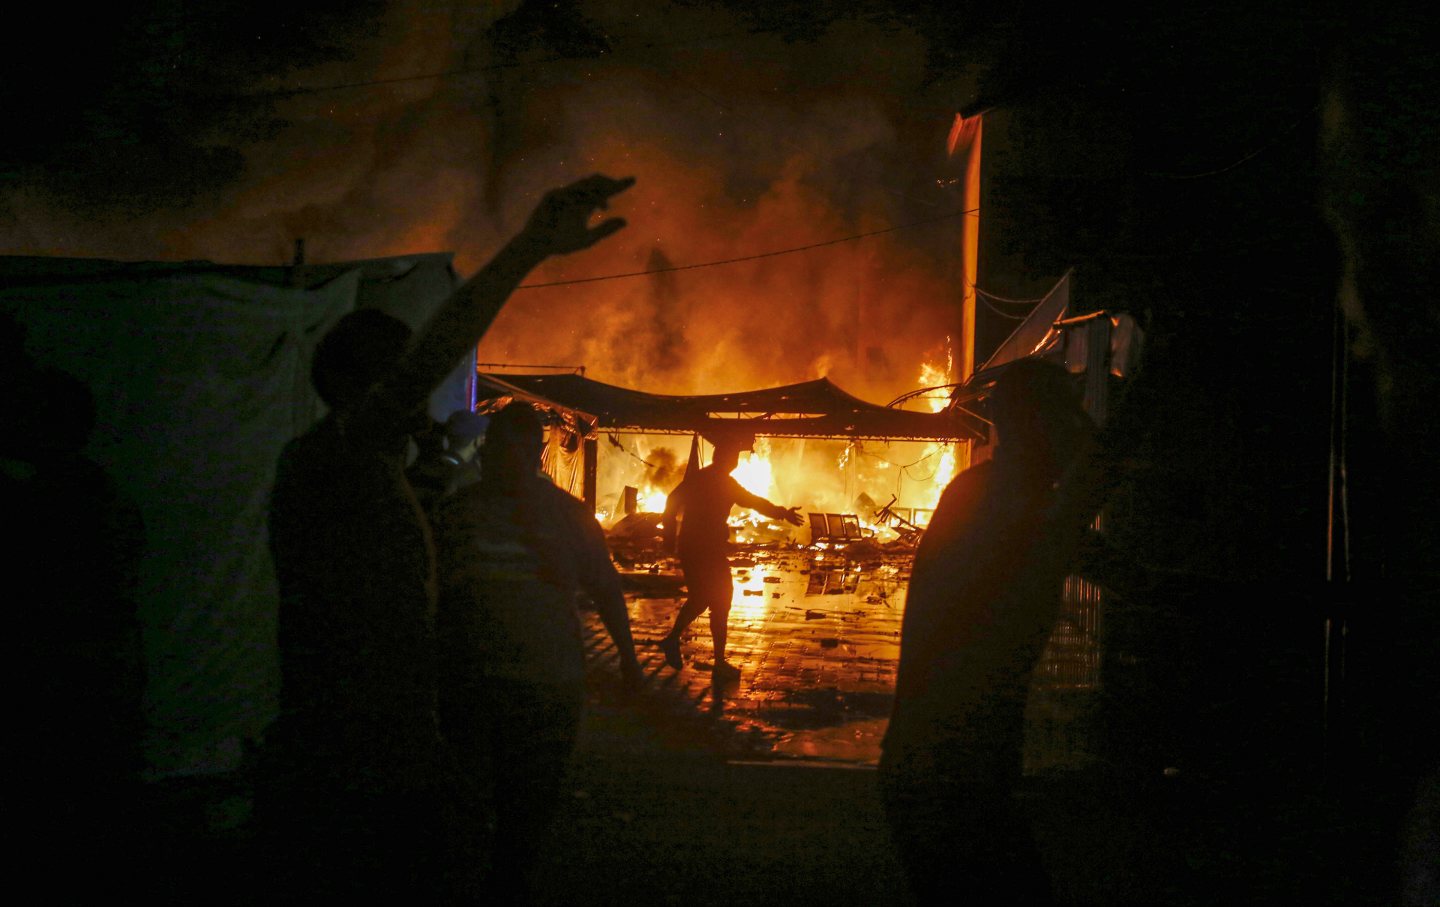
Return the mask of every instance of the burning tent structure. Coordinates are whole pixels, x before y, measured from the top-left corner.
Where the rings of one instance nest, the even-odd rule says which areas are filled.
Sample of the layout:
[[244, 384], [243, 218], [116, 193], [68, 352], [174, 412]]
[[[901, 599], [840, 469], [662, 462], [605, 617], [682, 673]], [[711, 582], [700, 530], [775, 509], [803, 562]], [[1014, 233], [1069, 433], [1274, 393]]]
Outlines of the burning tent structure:
[[[258, 740], [276, 710], [279, 676], [276, 634], [277, 593], [265, 532], [268, 499], [280, 448], [311, 425], [323, 411], [307, 377], [313, 347], [335, 321], [353, 309], [374, 306], [417, 327], [459, 284], [448, 254], [428, 254], [317, 266], [243, 267], [200, 262], [164, 263], [18, 257], [0, 258], [0, 307], [26, 329], [26, 352], [42, 366], [53, 366], [84, 380], [96, 399], [96, 424], [86, 451], [138, 506], [146, 531], [137, 598], [147, 672], [148, 763], [158, 777], [222, 772], [238, 768], [245, 741]], [[473, 364], [466, 363], [432, 397], [431, 413], [440, 418], [470, 401]]]
[[[849, 394], [825, 378], [760, 390], [693, 396], [653, 394], [603, 383], [578, 374], [505, 374], [486, 372], [477, 374], [477, 397], [498, 402], [509, 399], [529, 400], [554, 414], [565, 429], [551, 443], [562, 451], [552, 461], [552, 477], [594, 508], [597, 503], [598, 436], [600, 432], [697, 435], [740, 429], [756, 437], [837, 440], [899, 440], [947, 443], [985, 439], [985, 425], [957, 406], [935, 413], [909, 411], [866, 402]], [[565, 470], [555, 470], [553, 464], [568, 457]]]

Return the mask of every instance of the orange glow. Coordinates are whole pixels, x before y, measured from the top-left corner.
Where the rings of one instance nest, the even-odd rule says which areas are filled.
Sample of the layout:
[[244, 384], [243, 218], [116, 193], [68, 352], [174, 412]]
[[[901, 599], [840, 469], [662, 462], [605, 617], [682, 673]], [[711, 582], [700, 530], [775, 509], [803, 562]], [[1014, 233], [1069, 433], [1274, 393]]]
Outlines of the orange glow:
[[[923, 456], [927, 464], [934, 463], [930, 478], [918, 494], [916, 506], [931, 509], [935, 507], [943, 490], [956, 474], [957, 458], [954, 444], [933, 443], [926, 446]], [[943, 366], [929, 359], [922, 364], [919, 377], [921, 386], [940, 387], [951, 383], [954, 365], [948, 336]], [[949, 394], [947, 390], [922, 398], [923, 403], [933, 412], [940, 412], [948, 404]]]
[[731, 474], [742, 486], [752, 493], [768, 499], [774, 492], [774, 471], [770, 459], [771, 445], [769, 439], [761, 438], [755, 442], [753, 450], [741, 454], [740, 461]]
[[652, 487], [647, 489], [641, 489], [637, 497], [637, 511], [644, 513], [663, 513], [668, 500], [668, 493]]

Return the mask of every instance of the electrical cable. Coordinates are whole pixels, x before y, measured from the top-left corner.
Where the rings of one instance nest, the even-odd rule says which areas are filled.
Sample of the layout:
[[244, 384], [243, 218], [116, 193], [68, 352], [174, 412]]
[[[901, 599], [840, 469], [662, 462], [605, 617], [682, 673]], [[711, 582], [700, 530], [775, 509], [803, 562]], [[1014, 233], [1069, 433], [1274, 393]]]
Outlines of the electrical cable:
[[988, 310], [997, 315], [1004, 318], [1016, 321], [1025, 321], [1029, 316], [1028, 314], [1013, 314], [1002, 310], [998, 308], [984, 296], [977, 294], [977, 297]]
[[671, 266], [621, 273], [538, 283], [521, 284], [515, 289], [520, 290], [567, 286], [588, 283], [707, 268], [791, 254], [849, 242], [963, 216], [972, 211], [959, 211], [894, 226], [796, 247], [701, 263]]
[[971, 284], [970, 288], [978, 295], [983, 296], [993, 301], [1021, 305], [1037, 305], [1049, 297], [1049, 293], [1040, 297], [1021, 299], [1008, 297], [993, 293], [982, 288], [975, 284]]

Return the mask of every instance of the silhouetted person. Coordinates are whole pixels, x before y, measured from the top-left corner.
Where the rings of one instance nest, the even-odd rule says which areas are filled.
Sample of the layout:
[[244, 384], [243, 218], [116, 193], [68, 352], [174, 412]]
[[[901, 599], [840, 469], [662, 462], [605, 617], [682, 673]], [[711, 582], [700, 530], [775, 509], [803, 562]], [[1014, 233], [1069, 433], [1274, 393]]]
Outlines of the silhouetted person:
[[717, 438], [713, 463], [684, 478], [669, 496], [664, 515], [665, 549], [678, 551], [688, 595], [669, 633], [659, 643], [668, 665], [678, 670], [683, 666], [680, 645], [681, 634], [699, 616], [708, 610], [714, 653], [713, 677], [722, 679], [738, 677], [739, 670], [726, 661], [728, 618], [734, 590], [728, 560], [729, 536], [728, 517], [733, 506], [741, 506], [798, 526], [803, 522], [796, 508], [784, 508], [746, 490], [729, 474], [737, 467], [740, 452], [749, 446], [745, 440], [728, 436]]
[[13, 795], [12, 823], [25, 854], [21, 862], [32, 879], [50, 884], [75, 867], [77, 857], [124, 890], [137, 881], [141, 818], [144, 669], [136, 591], [144, 539], [139, 511], [103, 468], [83, 453], [95, 423], [95, 403], [89, 387], [68, 372], [35, 366], [27, 359], [8, 362], [4, 412], [8, 428], [0, 452], [0, 480], [7, 519], [13, 529], [5, 541], [6, 576], [23, 591], [12, 607], [14, 701], [7, 733], [10, 772], [35, 789]]
[[414, 339], [402, 323], [374, 310], [347, 314], [321, 341], [312, 364], [312, 380], [331, 412], [309, 432], [288, 444], [280, 458], [270, 511], [270, 542], [280, 588], [281, 713], [266, 739], [282, 782], [260, 804], [270, 825], [281, 830], [280, 852], [306, 867], [292, 894], [304, 899], [344, 897], [431, 902], [442, 895], [448, 840], [442, 813], [459, 797], [445, 769], [435, 711], [436, 667], [433, 633], [434, 557], [429, 528], [404, 472], [409, 436], [424, 427], [426, 399], [484, 333], [512, 291], [547, 256], [585, 249], [624, 226], [618, 218], [587, 226], [590, 216], [633, 182], [596, 175], [546, 194], [521, 233], [452, 296]]
[[902, 860], [917, 894], [945, 887], [959, 903], [1047, 903], [1052, 896], [1026, 821], [1016, 811], [1012, 797], [1021, 769], [1024, 712], [1030, 676], [1059, 612], [1063, 579], [1074, 569], [1099, 501], [1095, 432], [1061, 367], [1024, 359], [999, 377], [992, 399], [997, 446], [993, 458], [961, 473], [947, 488], [918, 547], [904, 613], [896, 693], [880, 765], [887, 815]]
[[479, 479], [479, 463], [475, 456], [488, 424], [488, 417], [463, 408], [451, 413], [444, 423], [433, 423], [429, 430], [415, 437], [419, 449], [415, 460], [407, 470], [408, 477], [419, 501], [426, 513], [433, 513], [434, 505], [443, 497]]
[[435, 513], [440, 572], [441, 726], [468, 773], [484, 785], [492, 799], [495, 819], [492, 882], [486, 889], [499, 903], [522, 904], [529, 900], [530, 877], [559, 799], [560, 784], [579, 729], [584, 696], [585, 662], [577, 593], [590, 597], [616, 645], [623, 677], [632, 686], [639, 676], [624, 595], [599, 524], [583, 503], [558, 488], [538, 471], [544, 443], [542, 422], [530, 404], [512, 403], [492, 416], [481, 452], [481, 480], [440, 501]]

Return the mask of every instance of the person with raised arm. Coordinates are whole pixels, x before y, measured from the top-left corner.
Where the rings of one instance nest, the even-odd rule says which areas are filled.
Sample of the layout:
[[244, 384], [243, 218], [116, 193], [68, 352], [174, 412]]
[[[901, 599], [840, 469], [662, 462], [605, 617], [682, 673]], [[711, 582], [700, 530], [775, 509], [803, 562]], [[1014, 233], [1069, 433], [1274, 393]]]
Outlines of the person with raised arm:
[[307, 433], [289, 443], [280, 456], [270, 505], [269, 540], [279, 585], [280, 715], [266, 736], [267, 794], [256, 803], [262, 823], [278, 832], [276, 857], [293, 861], [294, 874], [277, 879], [280, 896], [311, 902], [336, 898], [435, 900], [454, 898], [448, 873], [466, 861], [454, 859], [454, 824], [442, 819], [459, 795], [436, 724], [435, 557], [428, 524], [404, 471], [409, 437], [425, 425], [427, 398], [485, 333], [516, 286], [547, 257], [588, 249], [626, 225], [617, 217], [591, 225], [592, 216], [634, 181], [594, 175], [546, 193], [522, 230], [452, 296], [414, 337], [402, 322], [370, 308], [342, 317], [317, 347], [310, 372], [314, 386], [331, 411]]

